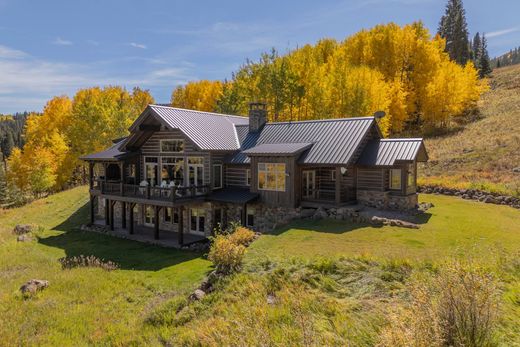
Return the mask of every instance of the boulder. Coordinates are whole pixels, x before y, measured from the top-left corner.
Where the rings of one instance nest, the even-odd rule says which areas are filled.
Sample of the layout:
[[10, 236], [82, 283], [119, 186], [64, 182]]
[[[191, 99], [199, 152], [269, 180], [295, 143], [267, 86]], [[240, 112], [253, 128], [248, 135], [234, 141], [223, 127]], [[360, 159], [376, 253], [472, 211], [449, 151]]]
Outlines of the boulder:
[[21, 293], [25, 295], [31, 295], [48, 287], [50, 283], [46, 280], [43, 280], [33, 279], [23, 284], [20, 288]]
[[326, 211], [321, 207], [314, 212], [313, 219], [317, 219], [316, 220], [328, 218], [328, 215]]
[[370, 222], [372, 225], [376, 225], [380, 226], [384, 225], [387, 220], [388, 219], [376, 216], [372, 216], [370, 220]]
[[17, 240], [18, 242], [22, 242], [31, 241], [31, 237], [30, 236], [26, 234], [22, 234], [17, 236]]
[[19, 224], [14, 227], [13, 232], [14, 234], [19, 235], [26, 234], [32, 231], [33, 229], [34, 228], [30, 225], [28, 224]]
[[515, 173], [520, 173], [520, 167], [515, 167], [517, 168], [513, 168], [512, 171]]
[[497, 202], [497, 201], [493, 196], [489, 195], [483, 200], [486, 203], [496, 204]]
[[276, 304], [276, 300], [277, 301], [275, 296], [270, 294], [268, 295], [267, 296], [267, 302], [269, 305], [273, 305]]
[[199, 289], [197, 289], [190, 295], [190, 299], [193, 300], [201, 300], [206, 294], [203, 290]]

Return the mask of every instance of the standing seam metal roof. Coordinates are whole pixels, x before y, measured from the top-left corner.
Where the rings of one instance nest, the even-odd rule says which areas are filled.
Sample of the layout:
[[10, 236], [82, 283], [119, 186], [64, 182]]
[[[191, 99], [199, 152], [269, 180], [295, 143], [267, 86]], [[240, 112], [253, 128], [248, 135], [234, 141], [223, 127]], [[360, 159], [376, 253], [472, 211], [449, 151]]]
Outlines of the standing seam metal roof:
[[[421, 160], [427, 160], [427, 157], [422, 138], [412, 138], [410, 139], [383, 139], [373, 140], [368, 143], [358, 161], [358, 164], [376, 166], [390, 166], [394, 165], [396, 161], [412, 161], [418, 158]], [[422, 150], [425, 157], [418, 157]]]
[[261, 144], [244, 151], [242, 152], [248, 155], [294, 155], [302, 152], [310, 148], [314, 144], [310, 143], [281, 143], [277, 144]]

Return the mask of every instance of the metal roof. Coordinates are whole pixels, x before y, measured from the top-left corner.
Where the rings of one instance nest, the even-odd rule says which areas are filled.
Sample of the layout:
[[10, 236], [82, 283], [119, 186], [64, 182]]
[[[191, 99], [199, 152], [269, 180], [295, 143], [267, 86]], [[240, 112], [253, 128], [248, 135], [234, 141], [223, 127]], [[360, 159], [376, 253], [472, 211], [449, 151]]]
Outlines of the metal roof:
[[114, 141], [115, 142], [112, 146], [107, 149], [103, 151], [98, 152], [85, 155], [79, 158], [88, 161], [116, 161], [121, 159], [129, 155], [131, 155], [134, 153], [118, 150], [119, 146], [127, 139], [125, 138], [121, 138]]
[[357, 163], [361, 165], [380, 166], [392, 166], [398, 161], [413, 161], [417, 159], [419, 161], [426, 161], [428, 158], [422, 138], [402, 139], [380, 139], [370, 141], [366, 146]]
[[206, 198], [207, 200], [212, 201], [230, 203], [235, 203], [244, 204], [254, 200], [259, 196], [259, 194], [250, 192], [249, 189], [225, 188], [214, 192]]
[[257, 146], [251, 148], [242, 152], [250, 156], [253, 155], [295, 155], [303, 152], [311, 147], [314, 143], [280, 143], [276, 144], [261, 144]]
[[[260, 132], [243, 134], [241, 141], [241, 151], [231, 156], [227, 162], [234, 164], [247, 164], [250, 160], [244, 151], [262, 144], [305, 143], [313, 143], [312, 147], [300, 157], [299, 162], [305, 164], [347, 164], [352, 160], [356, 150], [372, 126], [377, 126], [373, 117], [361, 117], [357, 118], [350, 118], [293, 122], [267, 123]], [[237, 125], [237, 129], [242, 127]]]
[[[156, 105], [149, 105], [148, 109], [154, 115], [165, 125], [172, 129], [179, 129], [187, 136], [202, 150], [218, 150], [229, 151], [238, 150], [240, 146], [235, 125], [249, 125], [249, 119], [245, 117], [206, 112]], [[140, 122], [136, 121], [129, 130], [131, 131], [136, 129]]]

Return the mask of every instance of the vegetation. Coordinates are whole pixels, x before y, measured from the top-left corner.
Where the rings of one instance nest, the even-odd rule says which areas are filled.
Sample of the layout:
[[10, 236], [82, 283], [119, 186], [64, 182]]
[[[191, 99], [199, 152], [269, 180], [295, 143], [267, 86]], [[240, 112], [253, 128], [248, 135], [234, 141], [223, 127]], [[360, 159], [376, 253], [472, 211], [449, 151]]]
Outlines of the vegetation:
[[479, 81], [477, 72], [472, 63], [462, 66], [452, 62], [444, 52], [446, 42], [438, 37], [432, 38], [421, 22], [401, 27], [393, 23], [386, 25], [379, 25], [369, 30], [364, 30], [340, 42], [329, 39], [320, 40], [316, 45], [306, 45], [281, 56], [274, 50], [261, 56], [258, 62], [248, 61], [234, 74], [231, 81], [208, 81], [190, 82], [186, 86], [177, 88], [172, 95], [173, 106], [198, 108], [203, 110], [245, 114], [250, 101], [262, 101], [267, 103], [271, 121], [318, 119], [370, 115], [379, 110], [385, 111], [387, 115], [380, 124], [385, 134], [411, 130], [418, 132], [431, 127], [446, 127], [455, 119], [474, 107], [481, 94], [486, 88], [486, 81]]
[[504, 67], [512, 65], [520, 64], [520, 47], [516, 47], [516, 48], [510, 50], [509, 52], [502, 55], [494, 58], [491, 62], [493, 68], [497, 68]]
[[209, 260], [212, 261], [217, 271], [222, 273], [227, 274], [240, 270], [246, 250], [246, 247], [254, 240], [255, 236], [254, 232], [244, 227], [238, 226], [232, 223], [229, 231], [226, 231], [222, 233], [217, 233], [217, 237], [213, 238], [208, 257]]
[[[464, 306], [463, 315], [454, 317], [457, 328], [474, 307], [485, 308], [474, 317], [485, 320], [475, 332], [497, 345], [511, 346], [520, 338], [520, 266], [517, 253], [520, 246], [518, 223], [520, 212], [505, 206], [490, 205], [449, 197], [429, 195], [420, 198], [436, 205], [420, 218], [421, 229], [416, 230], [385, 226], [379, 228], [332, 220], [299, 222], [270, 234], [263, 235], [248, 248], [241, 271], [217, 282], [215, 290], [200, 301], [187, 301], [190, 292], [197, 288], [212, 266], [198, 254], [166, 249], [79, 230], [78, 225], [87, 221], [87, 188], [79, 187], [36, 201], [23, 207], [2, 211], [0, 219], [0, 334], [4, 345], [159, 345], [348, 345], [365, 346], [384, 345], [390, 333], [401, 328], [413, 329], [407, 322], [427, 317], [436, 324], [439, 339], [446, 339], [442, 329], [452, 310]], [[59, 259], [75, 257], [86, 254], [118, 264], [119, 268], [107, 271], [95, 266], [83, 266], [63, 269]], [[50, 280], [50, 286], [27, 300], [18, 291], [19, 286], [31, 278]], [[11, 231], [17, 222], [38, 225], [34, 241], [18, 242]], [[414, 309], [420, 302], [422, 311]], [[431, 316], [417, 316], [426, 312]], [[407, 329], [403, 334], [414, 333]]]
[[430, 160], [424, 165], [420, 166], [420, 171], [418, 175], [420, 184], [436, 184], [449, 187], [462, 189], [475, 188], [503, 194], [520, 196], [520, 173], [513, 170], [520, 167], [520, 66], [513, 66], [494, 70], [490, 82], [492, 89], [484, 94], [479, 105], [480, 113], [476, 115], [475, 121], [464, 126], [455, 131], [427, 139], [426, 144]]
[[13, 115], [0, 115], [0, 139], [3, 139], [0, 141], [1, 157], [3, 159], [9, 157], [13, 149], [16, 147], [20, 148], [23, 147], [24, 141], [23, 135], [22, 135], [26, 120], [28, 116], [27, 112], [22, 113], [17, 113]]
[[471, 50], [468, 36], [469, 34], [467, 26], [465, 10], [463, 6], [462, 0], [448, 0], [446, 7], [445, 12], [440, 21], [438, 31], [438, 35], [446, 40], [446, 46], [445, 48], [451, 59], [461, 65], [465, 65], [471, 58]]

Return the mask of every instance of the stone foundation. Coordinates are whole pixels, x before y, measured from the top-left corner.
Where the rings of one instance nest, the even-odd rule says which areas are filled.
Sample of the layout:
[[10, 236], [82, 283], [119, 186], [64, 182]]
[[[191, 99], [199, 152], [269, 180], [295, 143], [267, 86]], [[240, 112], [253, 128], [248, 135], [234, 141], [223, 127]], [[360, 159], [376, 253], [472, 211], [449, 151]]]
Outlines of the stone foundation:
[[384, 192], [380, 191], [358, 190], [357, 193], [357, 199], [360, 204], [370, 207], [373, 207], [378, 209], [401, 210], [410, 210], [416, 208], [418, 205], [418, 194], [412, 194], [404, 196], [400, 195], [394, 195], [387, 191]]

